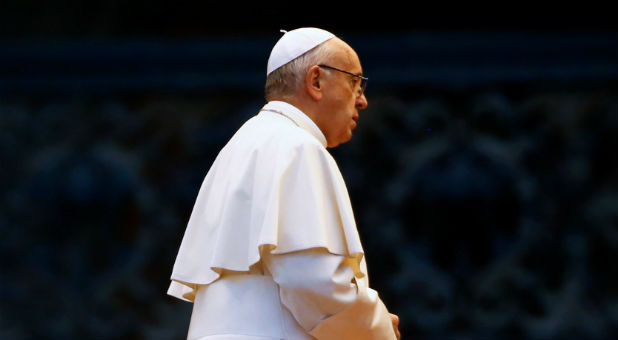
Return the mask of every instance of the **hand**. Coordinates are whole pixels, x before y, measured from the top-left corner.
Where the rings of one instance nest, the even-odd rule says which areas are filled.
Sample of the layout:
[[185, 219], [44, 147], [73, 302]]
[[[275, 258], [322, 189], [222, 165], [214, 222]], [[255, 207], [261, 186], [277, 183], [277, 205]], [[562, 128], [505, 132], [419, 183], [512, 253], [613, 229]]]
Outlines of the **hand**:
[[390, 313], [389, 312], [393, 326], [397, 339], [398, 340], [402, 339], [401, 338], [401, 334], [398, 327], [399, 323], [399, 318], [397, 315]]

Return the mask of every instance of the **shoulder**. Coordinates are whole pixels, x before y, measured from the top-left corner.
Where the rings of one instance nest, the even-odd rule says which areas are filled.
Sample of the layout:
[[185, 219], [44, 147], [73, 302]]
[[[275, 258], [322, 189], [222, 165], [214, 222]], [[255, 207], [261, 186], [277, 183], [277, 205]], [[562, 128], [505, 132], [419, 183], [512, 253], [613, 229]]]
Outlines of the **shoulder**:
[[327, 152], [323, 145], [312, 135], [302, 128], [298, 126], [288, 118], [277, 114], [260, 114], [253, 118], [242, 127], [247, 129], [244, 134], [249, 137], [252, 145], [256, 148], [266, 148], [283, 152], [296, 152], [304, 150], [311, 150], [323, 152]]
[[334, 163], [330, 154], [317, 138], [302, 128], [296, 125], [286, 117], [274, 114], [258, 114], [247, 121], [234, 135], [220, 153], [219, 157], [223, 163], [248, 169], [253, 167], [248, 164], [254, 164], [266, 169], [286, 169], [293, 166], [309, 166], [332, 167]]

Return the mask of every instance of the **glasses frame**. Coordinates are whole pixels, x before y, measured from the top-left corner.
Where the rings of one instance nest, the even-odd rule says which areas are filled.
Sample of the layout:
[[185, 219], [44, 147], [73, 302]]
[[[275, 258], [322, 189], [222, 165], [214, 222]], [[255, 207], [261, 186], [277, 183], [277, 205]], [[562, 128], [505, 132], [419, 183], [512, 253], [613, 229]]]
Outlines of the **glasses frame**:
[[360, 79], [360, 88], [361, 90], [359, 96], [364, 94], [369, 79], [368, 78], [361, 75], [355, 74], [338, 68], [323, 64], [319, 64], [318, 66], [323, 68], [330, 69], [347, 74], [348, 75], [355, 77]]

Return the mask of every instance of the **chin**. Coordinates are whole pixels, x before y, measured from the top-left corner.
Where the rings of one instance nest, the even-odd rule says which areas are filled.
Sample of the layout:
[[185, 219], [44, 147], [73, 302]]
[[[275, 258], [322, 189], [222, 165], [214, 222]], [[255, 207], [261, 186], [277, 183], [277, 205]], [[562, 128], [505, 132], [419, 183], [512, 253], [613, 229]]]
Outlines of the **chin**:
[[328, 148], [332, 148], [348, 142], [351, 140], [352, 136], [352, 130], [349, 130], [347, 134], [346, 135], [342, 135], [338, 140], [334, 141], [327, 141], [327, 146]]
[[339, 144], [343, 144], [349, 142], [351, 140], [352, 136], [351, 133], [350, 135], [340, 141]]

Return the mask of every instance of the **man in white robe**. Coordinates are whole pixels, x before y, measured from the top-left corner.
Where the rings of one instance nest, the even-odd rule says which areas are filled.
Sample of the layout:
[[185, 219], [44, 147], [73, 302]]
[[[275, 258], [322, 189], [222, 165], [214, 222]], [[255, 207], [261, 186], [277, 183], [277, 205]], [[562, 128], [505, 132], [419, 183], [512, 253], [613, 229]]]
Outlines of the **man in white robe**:
[[266, 97], [268, 103], [239, 129], [221, 151], [205, 178], [196, 201], [175, 262], [168, 294], [194, 303], [188, 334], [188, 339], [369, 339], [390, 340], [399, 339], [398, 316], [389, 313], [375, 290], [369, 288], [366, 265], [347, 190], [337, 164], [326, 149], [350, 140], [361, 110], [368, 106], [364, 93], [366, 82], [358, 56], [350, 46], [329, 32], [315, 28], [301, 28], [284, 34], [273, 48], [267, 66]]

